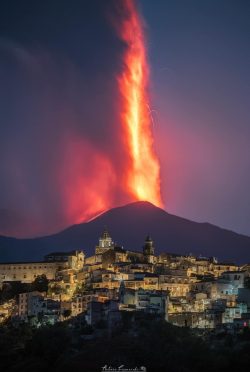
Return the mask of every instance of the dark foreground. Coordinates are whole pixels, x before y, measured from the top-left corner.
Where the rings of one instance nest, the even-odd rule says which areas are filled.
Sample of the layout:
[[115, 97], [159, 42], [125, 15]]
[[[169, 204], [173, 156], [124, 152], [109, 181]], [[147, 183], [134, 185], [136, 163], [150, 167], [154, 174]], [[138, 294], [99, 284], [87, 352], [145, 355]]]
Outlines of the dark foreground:
[[105, 324], [99, 324], [95, 331], [85, 324], [73, 324], [65, 322], [54, 326], [37, 329], [33, 329], [27, 325], [21, 325], [14, 327], [10, 323], [0, 327], [0, 363], [3, 371], [59, 371], [102, 371], [104, 366], [116, 368], [123, 365], [127, 368], [145, 366], [148, 371], [188, 372], [203, 371], [216, 371], [220, 372], [233, 370], [242, 371], [248, 370], [250, 361], [250, 332], [248, 328], [238, 335], [231, 335], [223, 333], [219, 335], [197, 335], [192, 331], [186, 328], [178, 328], [160, 319], [141, 314], [132, 317], [126, 314], [120, 329], [112, 332], [105, 328]]

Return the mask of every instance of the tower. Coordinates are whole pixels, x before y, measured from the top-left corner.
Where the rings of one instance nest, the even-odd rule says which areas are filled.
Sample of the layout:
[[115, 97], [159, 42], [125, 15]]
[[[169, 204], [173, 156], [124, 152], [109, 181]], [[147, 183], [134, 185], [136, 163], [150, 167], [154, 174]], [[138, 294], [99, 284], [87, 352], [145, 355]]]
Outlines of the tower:
[[96, 255], [101, 254], [111, 249], [114, 249], [114, 242], [113, 242], [111, 237], [109, 233], [105, 227], [103, 234], [99, 239], [99, 244], [95, 249], [95, 253]]
[[154, 263], [155, 259], [154, 252], [155, 250], [154, 243], [150, 236], [148, 235], [145, 240], [145, 242], [143, 248], [143, 253], [147, 262], [150, 263]]

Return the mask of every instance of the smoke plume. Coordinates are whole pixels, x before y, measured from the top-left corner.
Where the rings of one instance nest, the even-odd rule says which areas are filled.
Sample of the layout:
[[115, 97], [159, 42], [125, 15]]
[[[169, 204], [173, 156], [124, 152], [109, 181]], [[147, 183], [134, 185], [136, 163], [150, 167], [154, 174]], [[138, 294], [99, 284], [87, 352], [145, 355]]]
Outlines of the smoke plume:
[[[19, 237], [28, 237], [53, 233], [75, 223], [83, 222], [112, 207], [137, 200], [148, 200], [161, 206], [159, 174], [159, 163], [153, 148], [153, 138], [148, 107], [148, 68], [142, 22], [134, 3], [126, 0], [118, 2], [117, 23], [121, 25], [118, 32], [104, 22], [105, 15], [101, 11], [97, 15], [99, 31], [92, 35], [87, 30], [94, 30], [95, 25], [87, 24], [82, 31], [82, 42], [79, 38], [73, 50], [70, 42], [66, 49], [58, 49], [58, 40], [54, 41], [56, 48], [45, 40], [34, 46], [30, 41], [25, 40], [11, 41], [7, 38], [0, 40], [0, 81], [1, 118], [0, 137], [0, 234]], [[128, 30], [131, 26], [134, 31], [132, 40]], [[78, 32], [71, 37], [80, 37]], [[82, 54], [78, 55], [78, 49], [82, 49]]]

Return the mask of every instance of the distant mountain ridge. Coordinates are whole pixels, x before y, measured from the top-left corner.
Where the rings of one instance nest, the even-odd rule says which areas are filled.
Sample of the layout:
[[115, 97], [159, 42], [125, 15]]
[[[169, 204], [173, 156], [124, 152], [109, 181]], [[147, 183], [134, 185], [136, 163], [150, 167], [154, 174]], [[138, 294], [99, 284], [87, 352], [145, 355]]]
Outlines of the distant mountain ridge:
[[179, 217], [172, 215], [148, 202], [136, 202], [121, 207], [113, 208], [87, 223], [72, 226], [56, 234], [49, 236], [31, 239], [19, 239], [0, 236], [0, 262], [23, 261], [42, 260], [44, 255], [52, 251], [68, 251], [76, 249], [82, 249], [88, 256], [94, 254], [94, 248], [103, 230], [106, 225], [115, 242], [127, 249], [141, 251], [146, 235], [150, 234], [155, 242], [156, 250], [156, 254], [163, 252], [168, 252], [184, 254], [193, 253], [191, 254], [206, 256], [214, 256], [222, 260], [232, 261], [240, 263], [245, 263], [250, 262], [250, 237], [239, 234], [216, 226], [208, 223], [198, 223]]

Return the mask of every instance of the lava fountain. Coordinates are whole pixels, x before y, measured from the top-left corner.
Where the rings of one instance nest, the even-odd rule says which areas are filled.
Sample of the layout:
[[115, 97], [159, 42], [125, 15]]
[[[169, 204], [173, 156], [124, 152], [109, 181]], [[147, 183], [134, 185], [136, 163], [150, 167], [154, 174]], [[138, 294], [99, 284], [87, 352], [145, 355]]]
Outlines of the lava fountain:
[[152, 129], [152, 123], [150, 114], [148, 93], [149, 71], [149, 67], [147, 59], [147, 51], [143, 26], [143, 21], [133, 0], [124, 0], [124, 14], [117, 28], [119, 37], [125, 45], [125, 49], [122, 58], [123, 66], [122, 70], [117, 78], [121, 100], [121, 118], [125, 147], [129, 157], [129, 165], [125, 173], [125, 181], [130, 194], [137, 200], [142, 200], [149, 201], [158, 206], [162, 206], [162, 202], [160, 188], [160, 164], [154, 149], [154, 143]]
[[[0, 168], [2, 179], [0, 198], [0, 234], [18, 237], [32, 237], [56, 232], [76, 223], [86, 222], [102, 212], [116, 206], [139, 200], [149, 201], [158, 206], [162, 205], [160, 190], [160, 165], [155, 152], [148, 92], [149, 70], [143, 22], [134, 0], [116, 0], [109, 3], [118, 8], [118, 13], [112, 20], [117, 25], [115, 31], [122, 43], [121, 58], [122, 66], [113, 85], [114, 71], [109, 65], [112, 58], [116, 58], [120, 50], [114, 42], [114, 48], [107, 45], [107, 58], [103, 55], [103, 60], [99, 67], [98, 73], [94, 74], [88, 60], [81, 68], [72, 60], [47, 50], [36, 50], [0, 40], [0, 50], [9, 57], [0, 60], [0, 70], [4, 72], [0, 87], [0, 96], [4, 98], [6, 111], [0, 137]], [[89, 44], [89, 33], [95, 34], [95, 26], [86, 22], [91, 32], [86, 32], [79, 38]], [[99, 96], [100, 87], [105, 94]], [[110, 145], [110, 137], [115, 144]], [[106, 26], [102, 29], [106, 35]]]

